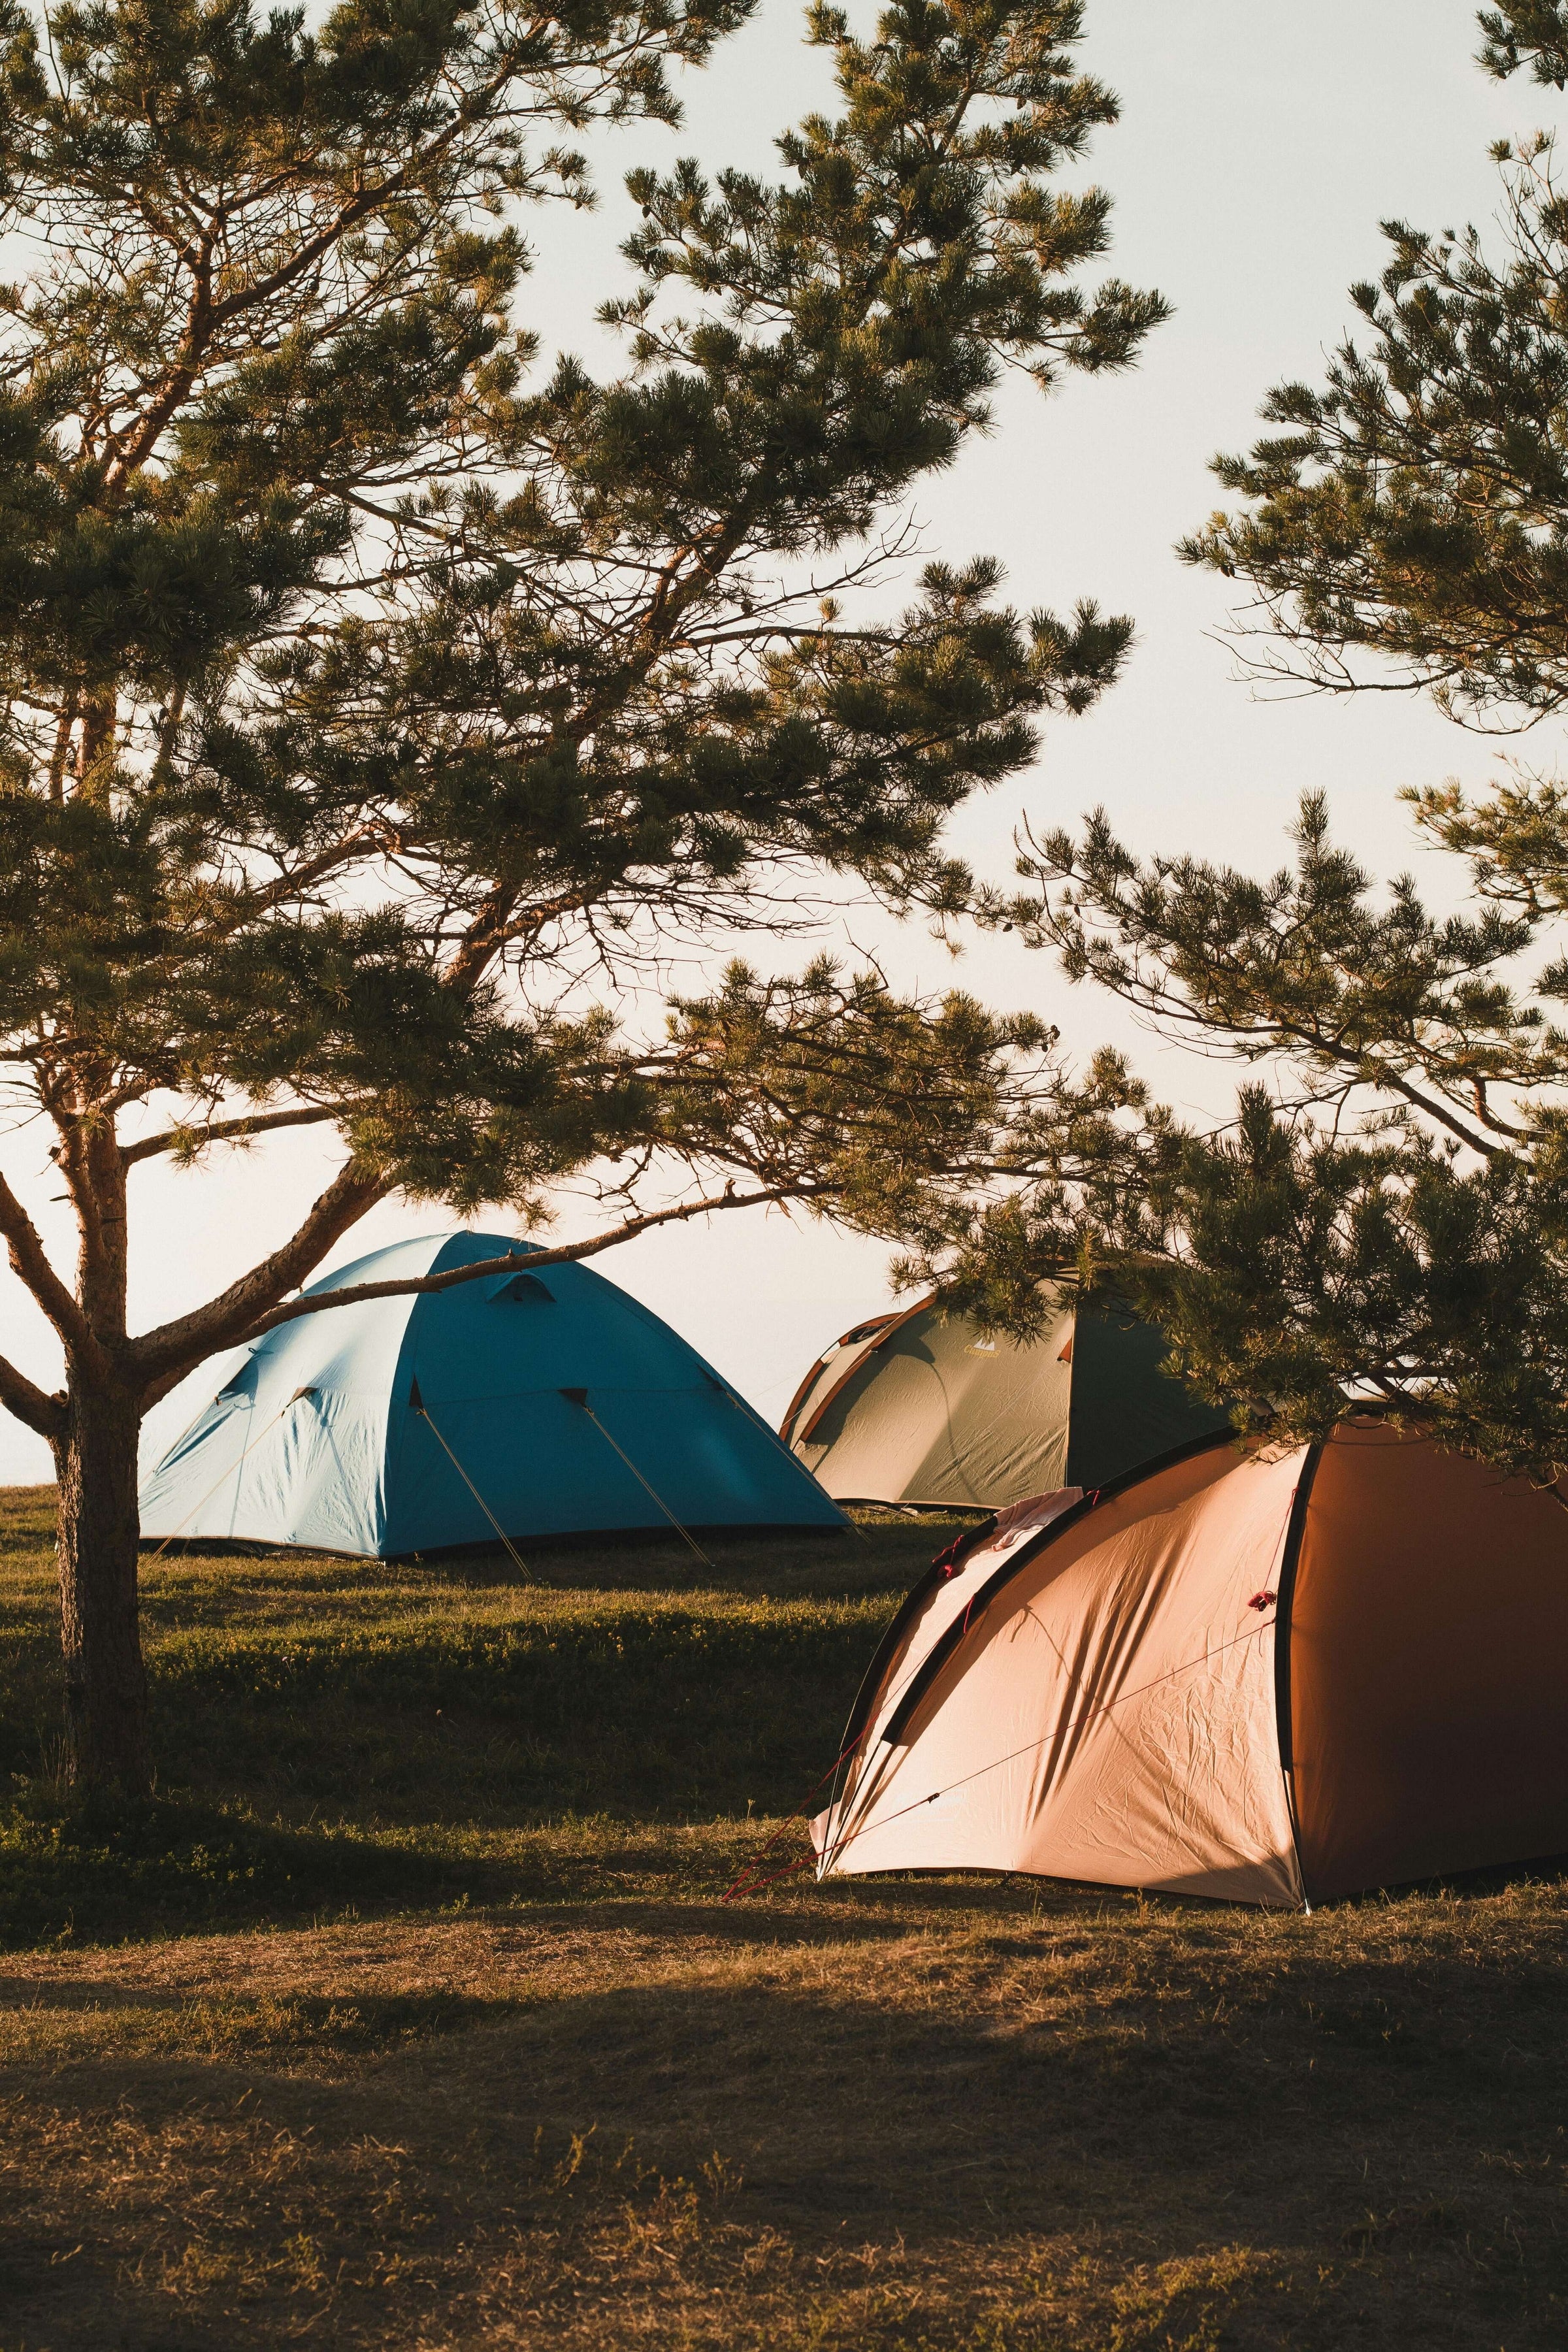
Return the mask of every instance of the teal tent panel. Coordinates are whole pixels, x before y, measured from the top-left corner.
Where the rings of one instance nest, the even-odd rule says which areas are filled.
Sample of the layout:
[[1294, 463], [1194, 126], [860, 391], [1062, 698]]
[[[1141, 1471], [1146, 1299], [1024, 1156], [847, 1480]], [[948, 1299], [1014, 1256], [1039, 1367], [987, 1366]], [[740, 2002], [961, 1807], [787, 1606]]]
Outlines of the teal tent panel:
[[382, 1550], [385, 1528], [384, 1464], [386, 1415], [372, 1400], [350, 1396], [293, 1399], [293, 1383], [283, 1397], [275, 1397], [264, 1384], [257, 1400], [217, 1399], [179, 1446], [163, 1459], [142, 1490], [141, 1517], [143, 1535], [277, 1542], [369, 1556]]
[[175, 1532], [226, 1537], [232, 1534], [245, 1465], [242, 1456], [254, 1425], [252, 1404], [255, 1381], [252, 1368], [247, 1365], [238, 1381], [216, 1396], [164, 1456], [141, 1488], [140, 1504], [142, 1531], [164, 1535]]
[[[389, 1370], [401, 1349], [414, 1298], [407, 1295], [300, 1318], [265, 1334], [195, 1425], [160, 1462], [141, 1493], [142, 1534], [271, 1542], [374, 1557], [384, 1550], [386, 1528], [385, 1466]], [[368, 1255], [310, 1286], [307, 1296], [365, 1282], [417, 1278], [429, 1271], [441, 1239], [426, 1237]]]
[[[589, 1386], [587, 1402], [594, 1417], [553, 1391], [525, 1397], [434, 1405], [427, 1420], [404, 1408], [409, 1423], [395, 1452], [395, 1504], [387, 1549], [399, 1553], [494, 1538], [486, 1507], [516, 1537], [641, 1528], [661, 1523], [662, 1507], [686, 1527], [842, 1524], [822, 1490], [801, 1489], [780, 1463], [767, 1433], [737, 1431], [738, 1408], [715, 1390], [632, 1391]], [[479, 1502], [436, 1437], [437, 1429], [483, 1496]]]
[[[506, 1276], [487, 1276], [440, 1293], [417, 1296], [413, 1299], [397, 1370], [398, 1391], [406, 1400], [409, 1381], [416, 1376], [424, 1401], [432, 1407], [466, 1400], [519, 1396], [599, 1383], [657, 1391], [710, 1383], [722, 1391], [724, 1382], [673, 1329], [612, 1284], [583, 1265], [566, 1264]], [[515, 1250], [524, 1269], [528, 1245], [500, 1237], [463, 1233], [444, 1241], [430, 1264], [435, 1276]]]
[[[500, 1235], [463, 1234], [425, 1238], [369, 1255], [312, 1286], [312, 1291], [430, 1276], [515, 1253], [519, 1272], [301, 1317], [267, 1334], [144, 1484], [142, 1534], [271, 1542], [378, 1557], [494, 1540], [492, 1517], [513, 1538], [658, 1526], [661, 1504], [685, 1525], [842, 1526], [837, 1507], [743, 1402], [668, 1326], [604, 1278], [577, 1265], [526, 1272], [531, 1246]], [[594, 1419], [562, 1391], [584, 1390]]]
[[241, 1491], [242, 1507], [250, 1527], [275, 1524], [283, 1528], [281, 1541], [353, 1554], [380, 1549], [385, 1528], [384, 1464], [386, 1421], [385, 1412], [358, 1397], [326, 1394], [299, 1402], [285, 1418], [277, 1452], [268, 1451]]
[[[587, 1266], [560, 1264], [518, 1278], [488, 1276], [415, 1301], [395, 1376], [394, 1414], [397, 1443], [389, 1448], [388, 1549], [395, 1553], [490, 1538], [487, 1507], [510, 1535], [630, 1529], [659, 1523], [662, 1507], [683, 1525], [842, 1525], [837, 1507], [711, 1368], [668, 1325]], [[447, 1241], [431, 1265], [436, 1274], [521, 1246], [492, 1236], [461, 1234]], [[409, 1407], [416, 1384], [426, 1421]], [[587, 1412], [563, 1391], [585, 1391]], [[474, 1532], [444, 1536], [438, 1530], [458, 1525]]]

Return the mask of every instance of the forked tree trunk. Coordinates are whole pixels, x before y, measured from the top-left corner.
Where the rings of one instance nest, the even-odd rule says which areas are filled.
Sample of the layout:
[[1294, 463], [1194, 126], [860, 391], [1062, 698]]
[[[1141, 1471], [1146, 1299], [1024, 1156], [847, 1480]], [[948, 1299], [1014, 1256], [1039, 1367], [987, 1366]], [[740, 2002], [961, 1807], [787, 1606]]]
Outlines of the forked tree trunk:
[[68, 1426], [56, 1447], [58, 1496], [58, 1555], [65, 1678], [65, 1722], [68, 1775], [75, 1787], [143, 1796], [151, 1788], [152, 1769], [146, 1679], [139, 1632], [137, 1465], [140, 1412], [124, 1391], [79, 1387], [73, 1381], [68, 1398]]

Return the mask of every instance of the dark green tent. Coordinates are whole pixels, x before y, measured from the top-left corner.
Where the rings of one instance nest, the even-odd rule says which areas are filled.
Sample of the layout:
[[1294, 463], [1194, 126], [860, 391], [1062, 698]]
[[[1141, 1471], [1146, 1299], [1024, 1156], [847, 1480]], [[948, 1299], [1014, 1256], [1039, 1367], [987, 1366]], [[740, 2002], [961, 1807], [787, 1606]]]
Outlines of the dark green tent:
[[1166, 1345], [1158, 1331], [1115, 1309], [1081, 1310], [1070, 1288], [1053, 1293], [1054, 1310], [1043, 1337], [1027, 1344], [982, 1332], [968, 1318], [942, 1316], [930, 1299], [855, 1328], [819, 1358], [795, 1397], [780, 1434], [836, 1499], [921, 1505], [968, 1505], [993, 1508], [1069, 1486], [1091, 1490], [1197, 1437], [1226, 1426], [1225, 1413], [1194, 1398], [1159, 1370]]

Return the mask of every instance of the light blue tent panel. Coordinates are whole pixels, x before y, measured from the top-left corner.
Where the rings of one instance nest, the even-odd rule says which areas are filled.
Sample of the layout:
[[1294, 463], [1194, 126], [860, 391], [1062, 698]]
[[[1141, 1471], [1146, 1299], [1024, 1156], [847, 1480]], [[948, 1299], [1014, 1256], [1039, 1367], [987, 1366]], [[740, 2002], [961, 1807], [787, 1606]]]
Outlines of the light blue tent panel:
[[[364, 1302], [299, 1318], [268, 1333], [147, 1480], [141, 1501], [142, 1534], [267, 1542], [381, 1558], [495, 1540], [485, 1507], [513, 1538], [662, 1526], [658, 1498], [683, 1526], [843, 1526], [839, 1509], [731, 1387], [668, 1326], [605, 1278], [577, 1264], [481, 1277], [448, 1290]], [[362, 1258], [311, 1286], [312, 1292], [444, 1272], [531, 1247], [505, 1236], [462, 1232], [396, 1244]], [[586, 1410], [565, 1391], [585, 1391]]]

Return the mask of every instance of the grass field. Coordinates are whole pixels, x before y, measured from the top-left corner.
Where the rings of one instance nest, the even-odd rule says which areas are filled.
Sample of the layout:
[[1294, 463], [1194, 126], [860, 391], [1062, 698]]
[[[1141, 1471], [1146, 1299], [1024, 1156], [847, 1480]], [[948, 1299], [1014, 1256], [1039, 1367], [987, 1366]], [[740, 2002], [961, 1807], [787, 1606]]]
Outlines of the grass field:
[[1022, 1882], [788, 1883], [740, 1905], [720, 1899], [734, 1871], [828, 1761], [877, 1631], [943, 1533], [891, 1520], [826, 1541], [716, 1542], [710, 1579], [675, 1546], [541, 1553], [525, 1590], [503, 1558], [401, 1567], [193, 1553], [149, 1568], [145, 1615], [163, 1785], [142, 1813], [108, 1821], [68, 1806], [52, 1780], [57, 1697], [47, 1491], [1, 1497], [0, 1807], [0, 2352], [228, 2352], [228, 2347], [768, 2347], [834, 2352], [1221, 2352], [1221, 2347], [1459, 2347], [1498, 2352], [1568, 2345], [1568, 1908], [1552, 1879], [1424, 1892], [1289, 1918]]

